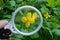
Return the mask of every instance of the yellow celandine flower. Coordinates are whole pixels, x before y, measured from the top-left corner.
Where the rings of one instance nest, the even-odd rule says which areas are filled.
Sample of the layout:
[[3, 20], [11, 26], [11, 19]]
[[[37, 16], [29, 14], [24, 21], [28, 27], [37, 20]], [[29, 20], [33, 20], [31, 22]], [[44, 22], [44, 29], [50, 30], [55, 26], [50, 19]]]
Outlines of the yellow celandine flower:
[[34, 18], [30, 18], [30, 22], [31, 24], [35, 23], [35, 19]]
[[31, 18], [32, 15], [30, 11], [26, 16], [27, 19]]
[[30, 26], [30, 22], [26, 22], [25, 25], [28, 29]]
[[24, 23], [28, 20], [27, 19], [26, 17], [22, 17], [21, 21]]
[[35, 23], [35, 19], [34, 18], [30, 18], [29, 17], [28, 22], [30, 22], [30, 24], [31, 24]]
[[32, 16], [32, 17], [36, 19], [37, 18], [39, 18], [38, 14], [35, 12], [34, 12]]
[[51, 14], [50, 16], [48, 12], [43, 16], [47, 19], [51, 17]]
[[26, 17], [29, 23], [30, 22], [32, 25], [35, 21], [35, 15], [33, 18], [31, 12], [29, 12]]
[[24, 23], [25, 23], [25, 25], [27, 28], [31, 26], [29, 25], [35, 23], [35, 19], [39, 17], [38, 16], [37, 13], [30, 14], [32, 13], [30, 12], [28, 12], [26, 16], [27, 17], [22, 17], [21, 21]]

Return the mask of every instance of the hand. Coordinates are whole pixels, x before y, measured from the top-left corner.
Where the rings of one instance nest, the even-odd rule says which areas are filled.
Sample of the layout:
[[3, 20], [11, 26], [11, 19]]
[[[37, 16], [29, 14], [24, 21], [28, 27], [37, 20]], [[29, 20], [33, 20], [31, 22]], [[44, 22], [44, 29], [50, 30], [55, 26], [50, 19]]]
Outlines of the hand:
[[[0, 29], [1, 29], [9, 22], [7, 20], [0, 20]], [[6, 39], [0, 39], [1, 40], [10, 40], [10, 38]]]

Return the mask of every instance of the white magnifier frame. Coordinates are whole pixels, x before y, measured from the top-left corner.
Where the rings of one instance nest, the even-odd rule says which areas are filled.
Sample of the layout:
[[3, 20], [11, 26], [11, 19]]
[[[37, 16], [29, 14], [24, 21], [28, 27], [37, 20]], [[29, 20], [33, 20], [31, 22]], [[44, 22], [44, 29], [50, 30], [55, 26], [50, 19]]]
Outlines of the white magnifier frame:
[[[43, 19], [41, 14], [39, 10], [32, 6], [27, 6], [29, 5], [25, 6], [22, 6], [16, 9], [15, 12], [13, 12], [11, 21], [5, 26], [5, 29], [9, 29], [13, 32], [11, 33], [20, 34], [27, 36], [34, 34], [39, 31], [42, 26], [43, 22]], [[14, 21], [16, 14], [21, 10], [26, 8], [30, 8], [38, 13], [40, 19], [40, 23], [36, 29], [34, 31], [27, 33], [19, 31], [16, 27]]]

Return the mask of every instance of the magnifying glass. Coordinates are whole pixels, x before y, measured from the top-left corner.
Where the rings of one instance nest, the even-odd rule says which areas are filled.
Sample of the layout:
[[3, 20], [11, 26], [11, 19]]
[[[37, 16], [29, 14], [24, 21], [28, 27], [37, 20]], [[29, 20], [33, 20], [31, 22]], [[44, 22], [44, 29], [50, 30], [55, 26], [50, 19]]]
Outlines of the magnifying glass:
[[[22, 6], [18, 8], [13, 13], [12, 15], [11, 21], [7, 24], [4, 29], [8, 29], [11, 30], [11, 32], [16, 34], [21, 34], [27, 36], [35, 34], [36, 32], [38, 32], [42, 26], [43, 20], [42, 16], [40, 12], [38, 9], [32, 6], [28, 6], [27, 4], [26, 6]], [[32, 12], [32, 16], [34, 14], [35, 11], [39, 17], [39, 20], [40, 21], [36, 28], [32, 31], [31, 32], [24, 32], [22, 31], [17, 28], [16, 24], [15, 24], [15, 18], [17, 18], [18, 21], [18, 18], [16, 16], [19, 13], [19, 11], [22, 11], [24, 15], [26, 17], [27, 14], [27, 11], [25, 9], [29, 8], [31, 11]], [[21, 22], [20, 25], [25, 25], [25, 23]], [[22, 16], [20, 14], [21, 18], [19, 19], [20, 20], [23, 16]], [[36, 25], [35, 25], [36, 23], [35, 24], [31, 24], [31, 25], [35, 25], [36, 26]], [[37, 22], [38, 20], [36, 19], [36, 21], [35, 22]], [[25, 11], [24, 11], [25, 10]], [[26, 12], [25, 11], [26, 11]], [[30, 11], [29, 11], [30, 12]], [[25, 12], [25, 13], [24, 12]], [[30, 19], [30, 18], [29, 18]], [[28, 24], [28, 23], [27, 23]], [[21, 27], [22, 27], [22, 26]]]

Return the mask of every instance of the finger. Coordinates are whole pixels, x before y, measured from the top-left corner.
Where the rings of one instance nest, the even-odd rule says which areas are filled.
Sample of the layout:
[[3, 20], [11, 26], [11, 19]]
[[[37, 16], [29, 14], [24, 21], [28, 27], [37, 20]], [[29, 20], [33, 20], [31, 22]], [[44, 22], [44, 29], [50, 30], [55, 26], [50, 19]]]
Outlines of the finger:
[[0, 40], [1, 40], [1, 39], [0, 38]]
[[11, 40], [9, 37], [7, 40]]
[[10, 40], [10, 38], [6, 39], [0, 39], [1, 40]]
[[0, 20], [0, 29], [4, 27], [8, 22], [7, 20]]

